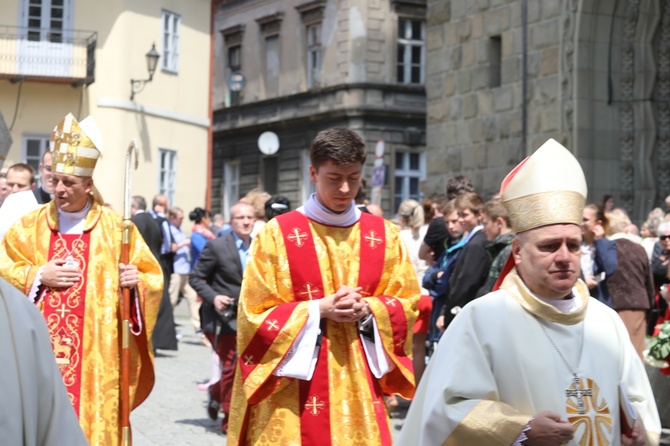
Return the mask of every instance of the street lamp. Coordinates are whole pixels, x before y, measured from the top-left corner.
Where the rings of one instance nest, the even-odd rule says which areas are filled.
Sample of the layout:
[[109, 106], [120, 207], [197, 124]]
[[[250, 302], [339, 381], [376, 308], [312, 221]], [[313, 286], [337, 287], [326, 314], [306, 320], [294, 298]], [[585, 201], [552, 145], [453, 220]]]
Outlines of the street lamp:
[[142, 91], [147, 82], [151, 82], [157, 66], [158, 60], [160, 55], [155, 48], [155, 44], [152, 44], [150, 51], [146, 55], [147, 68], [149, 75], [149, 79], [139, 80], [131, 79], [131, 94], [130, 101], [134, 100], [134, 95]]

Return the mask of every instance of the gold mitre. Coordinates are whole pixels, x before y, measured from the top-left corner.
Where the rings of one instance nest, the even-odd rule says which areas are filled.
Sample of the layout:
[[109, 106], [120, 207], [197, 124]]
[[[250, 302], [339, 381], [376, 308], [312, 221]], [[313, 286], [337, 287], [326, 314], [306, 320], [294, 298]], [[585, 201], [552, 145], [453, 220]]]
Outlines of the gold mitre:
[[54, 129], [50, 138], [50, 149], [53, 153], [52, 166], [52, 172], [87, 177], [92, 176], [96, 163], [102, 152], [102, 142], [100, 133], [94, 119], [90, 116], [78, 123], [72, 114], [67, 114]]
[[587, 194], [587, 186], [583, 171], [578, 161], [570, 151], [553, 139], [549, 139], [532, 155], [524, 160], [507, 175], [501, 186], [502, 201], [508, 212], [513, 231], [517, 233], [552, 224], [566, 223], [579, 225], [582, 223], [583, 211]]

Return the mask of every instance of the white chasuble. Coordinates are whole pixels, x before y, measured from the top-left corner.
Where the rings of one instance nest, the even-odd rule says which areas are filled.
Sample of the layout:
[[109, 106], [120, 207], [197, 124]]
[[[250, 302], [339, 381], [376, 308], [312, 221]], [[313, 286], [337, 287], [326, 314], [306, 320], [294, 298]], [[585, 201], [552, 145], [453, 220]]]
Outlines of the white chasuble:
[[[607, 446], [620, 444], [619, 383], [623, 381], [629, 397], [645, 427], [650, 444], [657, 444], [660, 433], [660, 420], [645, 370], [630, 341], [629, 336], [618, 315], [612, 310], [589, 296], [585, 285], [580, 280], [573, 290], [576, 299], [581, 299], [581, 308], [573, 313], [563, 313], [533, 296], [513, 270], [503, 284], [503, 289], [489, 294], [467, 305], [458, 315], [443, 336], [424, 374], [404, 424], [399, 445], [513, 445], [533, 415], [550, 409], [572, 424], [575, 432], [574, 438], [568, 444], [572, 446]], [[573, 372], [579, 377], [577, 386]]]

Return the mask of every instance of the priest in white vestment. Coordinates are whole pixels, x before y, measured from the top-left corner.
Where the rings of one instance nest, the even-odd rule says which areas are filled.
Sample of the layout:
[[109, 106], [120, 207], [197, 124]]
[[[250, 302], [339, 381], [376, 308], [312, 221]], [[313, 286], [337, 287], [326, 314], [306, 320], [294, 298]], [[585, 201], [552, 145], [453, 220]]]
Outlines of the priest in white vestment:
[[21, 293], [3, 279], [0, 279], [0, 360], [3, 365], [0, 369], [0, 444], [7, 445], [40, 446], [79, 446], [88, 444], [69, 399], [53, 352], [47, 327], [41, 314]]
[[[590, 296], [587, 287], [579, 278], [582, 211], [587, 193], [584, 175], [579, 163], [570, 152], [554, 140], [550, 140], [523, 162], [503, 180], [501, 194], [516, 233], [510, 263], [499, 289], [465, 306], [443, 336], [418, 388], [402, 429], [399, 444], [404, 446], [461, 445], [577, 445], [658, 445], [661, 426], [655, 402], [644, 367], [633, 347], [625, 327], [615, 312]], [[626, 431], [619, 407], [628, 400], [637, 419], [631, 430]]]

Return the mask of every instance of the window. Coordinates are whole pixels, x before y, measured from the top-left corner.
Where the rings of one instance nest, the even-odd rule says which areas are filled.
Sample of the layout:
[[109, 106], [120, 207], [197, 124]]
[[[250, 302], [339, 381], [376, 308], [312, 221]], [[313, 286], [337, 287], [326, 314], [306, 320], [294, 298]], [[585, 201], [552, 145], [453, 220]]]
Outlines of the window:
[[42, 155], [49, 146], [49, 136], [28, 136], [23, 138], [23, 154], [22, 161], [34, 168], [36, 181], [39, 181], [39, 165], [41, 162]]
[[406, 199], [413, 199], [421, 202], [422, 198], [420, 187], [420, 183], [425, 177], [425, 161], [424, 154], [410, 152], [396, 151], [395, 156], [395, 193], [394, 212], [398, 212], [397, 211], [401, 202]]
[[271, 98], [276, 97], [278, 93], [279, 83], [280, 53], [279, 36], [277, 35], [265, 37], [265, 88], [266, 98]]
[[399, 83], [408, 84], [423, 84], [424, 80], [425, 62], [425, 51], [424, 47], [425, 39], [425, 22], [420, 20], [412, 20], [404, 18], [399, 19], [397, 58], [397, 79]]
[[316, 24], [309, 25], [306, 27], [307, 35], [307, 84], [308, 88], [312, 88], [319, 87], [321, 79], [322, 57], [321, 34], [321, 22]]
[[180, 16], [174, 13], [164, 10], [162, 13], [162, 19], [163, 53], [161, 59], [161, 66], [163, 70], [175, 73], [178, 73], [179, 55], [179, 42], [180, 24], [181, 20]]
[[307, 201], [311, 195], [311, 194], [315, 192], [315, 187], [311, 180], [310, 172], [309, 168], [311, 164], [310, 155], [310, 150], [303, 150], [301, 153], [301, 170], [302, 174], [301, 201], [303, 203]]
[[493, 88], [501, 86], [502, 75], [501, 71], [502, 63], [502, 46], [501, 35], [490, 37], [489, 42], [488, 49], [489, 65], [490, 69], [489, 78], [489, 87]]
[[162, 194], [168, 197], [168, 202], [172, 204], [175, 202], [176, 178], [176, 150], [160, 149], [160, 162], [159, 185], [159, 194]]
[[[228, 47], [227, 64], [227, 74], [226, 79], [227, 81], [231, 73], [241, 71], [241, 46], [239, 45]], [[237, 105], [239, 104], [240, 91], [235, 91], [228, 89], [228, 106]]]
[[239, 200], [240, 188], [240, 164], [238, 160], [233, 161], [224, 162], [223, 171], [223, 212], [225, 221], [229, 221], [230, 217], [230, 208]]
[[263, 177], [262, 185], [263, 189], [270, 194], [273, 195], [277, 194], [278, 188], [279, 175], [279, 171], [278, 156], [273, 156], [271, 157], [264, 157], [262, 160], [262, 179]]
[[26, 38], [30, 41], [48, 41], [54, 43], [62, 43], [64, 39], [63, 33], [65, 29], [71, 28], [70, 22], [71, 18], [71, 0], [23, 0], [23, 15], [22, 24], [27, 27], [27, 33]]

